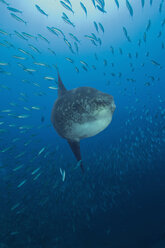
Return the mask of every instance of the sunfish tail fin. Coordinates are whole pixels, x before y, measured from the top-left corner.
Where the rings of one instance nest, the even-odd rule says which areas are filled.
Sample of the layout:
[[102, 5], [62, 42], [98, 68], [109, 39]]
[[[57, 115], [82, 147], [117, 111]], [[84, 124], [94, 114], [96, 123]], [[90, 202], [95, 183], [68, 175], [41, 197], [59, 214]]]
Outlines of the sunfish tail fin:
[[67, 90], [64, 85], [61, 79], [57, 65], [56, 68], [58, 76], [58, 97], [59, 97], [66, 93], [67, 91]]
[[84, 173], [84, 167], [82, 161], [80, 161], [80, 166], [83, 173]]
[[69, 144], [71, 149], [75, 156], [77, 160], [80, 164], [80, 166], [82, 170], [82, 172], [84, 172], [84, 168], [83, 165], [81, 158], [80, 146], [80, 142], [74, 141], [72, 141], [68, 140], [68, 144]]

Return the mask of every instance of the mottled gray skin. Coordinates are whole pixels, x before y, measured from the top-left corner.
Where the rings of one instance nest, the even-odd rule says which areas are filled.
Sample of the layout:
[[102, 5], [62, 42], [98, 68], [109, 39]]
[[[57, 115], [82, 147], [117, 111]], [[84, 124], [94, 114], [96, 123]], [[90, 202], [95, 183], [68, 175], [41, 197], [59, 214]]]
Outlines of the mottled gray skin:
[[64, 94], [57, 98], [53, 107], [51, 118], [52, 123], [54, 127], [60, 136], [68, 140], [73, 140], [78, 141], [84, 138], [91, 137], [87, 135], [89, 134], [78, 137], [73, 135], [71, 136], [71, 132], [74, 133], [72, 128], [75, 123], [81, 124], [88, 123], [95, 121], [97, 117], [98, 112], [107, 108], [113, 113], [115, 109], [115, 105], [114, 103], [113, 96], [110, 95], [97, 90], [97, 89], [89, 87], [78, 87], [80, 88], [73, 89], [68, 91]]

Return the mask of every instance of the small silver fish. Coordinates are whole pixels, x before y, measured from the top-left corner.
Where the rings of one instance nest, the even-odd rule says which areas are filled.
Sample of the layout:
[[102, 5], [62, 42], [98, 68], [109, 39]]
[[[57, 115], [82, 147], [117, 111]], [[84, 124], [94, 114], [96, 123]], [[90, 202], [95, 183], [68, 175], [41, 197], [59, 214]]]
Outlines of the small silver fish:
[[130, 15], [133, 16], [133, 9], [131, 5], [128, 0], [126, 0], [126, 6], [129, 11]]
[[12, 13], [9, 14], [16, 20], [25, 24], [26, 24], [28, 23], [16, 15]]
[[40, 153], [43, 153], [45, 149], [45, 147], [44, 147], [38, 152], [38, 156], [42, 154]]
[[46, 80], [54, 81], [56, 79], [54, 77], [46, 76], [43, 78]]
[[129, 36], [128, 35], [127, 29], [124, 27], [123, 26], [123, 31], [125, 36], [130, 43], [131, 41], [131, 40]]
[[53, 54], [56, 55], [56, 53], [50, 48], [47, 49]]
[[70, 37], [75, 40], [75, 41], [80, 42], [80, 41], [76, 36], [71, 33], [69, 33]]
[[9, 35], [7, 32], [1, 29], [0, 28], [0, 33], [4, 35]]
[[66, 4], [62, 1], [60, 1], [61, 5], [65, 8], [70, 11], [74, 14], [74, 12], [71, 7]]
[[66, 56], [66, 60], [70, 62], [70, 63], [74, 63], [74, 62], [71, 58], [67, 57]]
[[16, 13], [21, 13], [23, 12], [15, 8], [9, 7], [7, 7], [8, 10]]
[[99, 26], [103, 33], [104, 33], [104, 28], [102, 24], [100, 23], [99, 22]]
[[35, 6], [40, 13], [48, 17], [48, 14], [43, 11], [40, 7], [41, 6], [36, 5]]
[[61, 34], [65, 39], [65, 36], [62, 30], [58, 28], [54, 27], [52, 27], [52, 30], [56, 32], [58, 35], [58, 33]]
[[72, 7], [72, 5], [70, 1], [68, 0], [64, 0], [64, 1]]
[[5, 0], [0, 0], [0, 2], [8, 6], [9, 6], [9, 2], [8, 4]]
[[141, 0], [142, 8], [144, 7], [145, 1], [146, 0]]
[[46, 67], [48, 67], [50, 66], [46, 64], [41, 62], [34, 62], [35, 65]]
[[85, 6], [81, 1], [80, 4], [86, 15], [87, 17], [87, 10]]
[[57, 36], [58, 36], [58, 33], [54, 30], [53, 29], [53, 28], [47, 26], [47, 29], [51, 32]]
[[28, 38], [35, 38], [36, 40], [36, 37], [32, 35], [25, 32], [22, 32], [22, 34]]
[[118, 0], [114, 0], [118, 9], [119, 9], [119, 4]]
[[15, 30], [16, 31], [14, 31], [17, 36], [22, 39], [27, 41], [29, 40], [25, 38], [22, 34]]
[[19, 56], [15, 55], [13, 55], [13, 57], [21, 60], [25, 60], [27, 58]]
[[98, 30], [98, 26], [96, 22], [94, 20], [93, 24], [94, 23], [95, 28], [98, 33], [99, 31]]
[[30, 44], [28, 44], [29, 47], [36, 52], [41, 54], [41, 52], [34, 46]]
[[107, 13], [106, 12], [103, 7], [101, 7], [98, 5], [96, 5], [97, 9], [103, 13]]
[[149, 19], [146, 29], [147, 33], [148, 32], [151, 26], [151, 20]]
[[67, 19], [63, 17], [61, 18], [63, 19], [65, 23], [69, 24], [74, 27], [75, 27], [75, 24], [68, 19]]
[[27, 180], [26, 179], [22, 181], [17, 187], [18, 188], [19, 188], [24, 185]]
[[39, 39], [40, 38], [49, 44], [51, 42], [49, 40], [40, 34], [38, 34]]
[[6, 66], [10, 64], [5, 62], [0, 62], [0, 66]]

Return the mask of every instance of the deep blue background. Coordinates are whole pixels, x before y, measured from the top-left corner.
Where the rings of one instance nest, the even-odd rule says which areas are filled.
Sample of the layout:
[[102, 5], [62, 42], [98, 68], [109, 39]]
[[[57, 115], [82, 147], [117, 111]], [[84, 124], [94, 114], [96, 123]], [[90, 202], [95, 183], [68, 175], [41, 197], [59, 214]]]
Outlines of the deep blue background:
[[[152, 5], [146, 0], [143, 9], [140, 0], [130, 1], [134, 12], [131, 18], [125, 0], [119, 0], [119, 10], [113, 0], [105, 1], [106, 14], [93, 7], [92, 1], [83, 1], [88, 13], [86, 18], [78, 0], [71, 0], [75, 15], [68, 11], [57, 1], [8, 0], [9, 6], [22, 10], [22, 14], [14, 13], [27, 22], [27, 25], [19, 22], [11, 16], [6, 4], [0, 1], [0, 30], [4, 30], [9, 35], [0, 33], [0, 63], [7, 62], [6, 66], [0, 65], [0, 196], [0, 248], [10, 247], [41, 248], [93, 248], [136, 248], [165, 247], [165, 167], [165, 70], [165, 51], [164, 47], [165, 37], [165, 8], [162, 0], [153, 0]], [[57, 97], [57, 91], [47, 87], [52, 86], [57, 87], [57, 74], [53, 65], [58, 65], [62, 80], [66, 88], [70, 89], [82, 86], [90, 86], [113, 95], [116, 107], [112, 122], [108, 128], [96, 136], [81, 142], [81, 148], [85, 172], [84, 176], [76, 165], [76, 161], [66, 141], [59, 137], [51, 125], [50, 118], [52, 106]], [[47, 26], [60, 28], [73, 47], [74, 53], [70, 51], [61, 35], [56, 36], [47, 31]], [[35, 36], [40, 33], [49, 40], [49, 44], [39, 38], [30, 38], [26, 41], [16, 36], [15, 31], [28, 33]], [[101, 38], [102, 44], [96, 46], [83, 36], [92, 33]], [[61, 19], [62, 12], [66, 13], [76, 27], [69, 26]], [[78, 54], [75, 49], [74, 41], [68, 34], [73, 33], [80, 41]], [[97, 32], [92, 21], [101, 22], [106, 32]], [[31, 74], [23, 70], [18, 64], [37, 70]], [[48, 14], [48, 18], [37, 11], [36, 3]], [[41, 55], [30, 49], [29, 43], [41, 50]], [[128, 42], [123, 32], [124, 25], [132, 42]], [[59, 168], [66, 171], [66, 177], [63, 183]], [[35, 65], [34, 61], [48, 64], [49, 68]], [[33, 55], [34, 59], [18, 50], [23, 49]], [[86, 72], [83, 68], [80, 61], [84, 61], [88, 64]], [[44, 80], [45, 76], [55, 77], [55, 81]], [[147, 32], [146, 28], [150, 19], [152, 25]], [[14, 55], [26, 58], [25, 60], [15, 59]], [[20, 115], [29, 115], [29, 118], [19, 118]], [[52, 54], [47, 48], [52, 48], [56, 55]], [[22, 186], [18, 187], [23, 180], [27, 180]], [[74, 62], [67, 61], [66, 57], [71, 58]], [[154, 59], [160, 66], [152, 63]], [[6, 41], [11, 43], [14, 47], [9, 46]], [[45, 147], [44, 153], [38, 153]], [[75, 67], [79, 68], [79, 73], [76, 72]], [[35, 175], [33, 171], [39, 167]], [[160, 3], [163, 7], [160, 12]], [[146, 33], [146, 42], [143, 34]], [[40, 109], [35, 110], [34, 105]], [[122, 49], [122, 55], [118, 49]]]

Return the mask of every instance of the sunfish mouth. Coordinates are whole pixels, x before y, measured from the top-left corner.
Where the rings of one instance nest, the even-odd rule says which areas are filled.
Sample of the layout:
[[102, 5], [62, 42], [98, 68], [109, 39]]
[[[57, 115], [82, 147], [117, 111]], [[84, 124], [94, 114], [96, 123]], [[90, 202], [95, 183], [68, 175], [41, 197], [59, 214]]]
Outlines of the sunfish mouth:
[[111, 111], [113, 114], [116, 108], [116, 104], [115, 106], [114, 100], [111, 104]]

